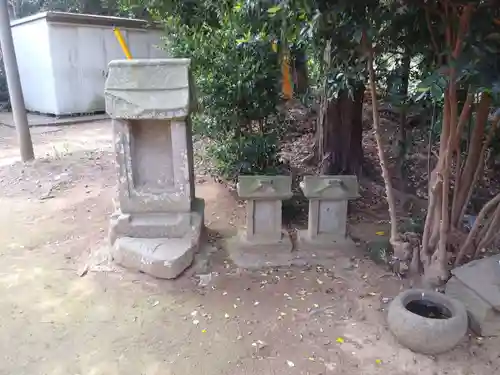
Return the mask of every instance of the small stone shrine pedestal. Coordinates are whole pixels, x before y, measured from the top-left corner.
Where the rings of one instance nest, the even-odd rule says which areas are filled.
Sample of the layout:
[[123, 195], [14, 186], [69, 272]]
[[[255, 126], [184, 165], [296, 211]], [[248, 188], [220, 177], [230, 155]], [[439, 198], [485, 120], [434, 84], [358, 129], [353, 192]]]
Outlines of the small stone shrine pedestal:
[[111, 218], [109, 237], [112, 245], [114, 260], [125, 267], [144, 272], [159, 278], [175, 278], [191, 264], [198, 248], [203, 222], [203, 201], [195, 198], [192, 159], [192, 145], [189, 118], [190, 96], [188, 59], [160, 59], [156, 60], [117, 60], [109, 63], [109, 73], [105, 88], [106, 110], [112, 119], [118, 180], [118, 198], [116, 202], [116, 211]]
[[282, 200], [292, 197], [290, 176], [240, 176], [237, 187], [239, 197], [247, 200], [246, 228], [230, 241], [229, 252], [232, 259], [238, 266], [246, 268], [257, 268], [268, 265], [275, 265], [281, 263], [278, 258], [282, 256], [288, 260], [292, 250], [292, 243], [289, 235], [282, 228]]
[[465, 306], [467, 310], [471, 329], [481, 336], [500, 336], [500, 255], [496, 255], [489, 257], [476, 260], [452, 270], [452, 276], [446, 285], [445, 294], [462, 302]]
[[298, 233], [298, 248], [301, 252], [302, 250], [327, 249], [334, 249], [339, 247], [354, 246], [353, 241], [347, 237], [346, 231], [347, 225], [347, 214], [348, 200], [359, 197], [358, 184], [356, 176], [306, 176], [300, 184], [302, 190], [304, 194], [309, 200], [308, 229]]

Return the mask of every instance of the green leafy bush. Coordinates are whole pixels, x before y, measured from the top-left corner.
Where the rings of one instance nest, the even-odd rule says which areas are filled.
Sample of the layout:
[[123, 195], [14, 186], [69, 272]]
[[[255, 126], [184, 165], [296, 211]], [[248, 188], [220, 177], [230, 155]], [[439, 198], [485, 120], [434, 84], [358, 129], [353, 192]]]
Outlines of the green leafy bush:
[[[250, 174], [273, 173], [277, 162], [277, 145], [281, 130], [277, 106], [280, 99], [280, 70], [278, 54], [272, 50], [271, 36], [261, 32], [253, 32], [249, 13], [240, 7], [230, 7], [223, 11], [224, 7], [218, 5], [216, 13], [205, 12], [211, 16], [203, 21], [187, 23], [179, 16], [162, 16], [159, 10], [155, 16], [165, 21], [168, 38], [167, 48], [174, 57], [191, 57], [191, 68], [196, 84], [199, 111], [194, 120], [193, 130], [198, 135], [208, 137], [212, 140], [208, 154], [214, 159], [217, 171], [223, 177], [233, 179], [239, 174]], [[196, 12], [202, 12], [202, 8], [197, 8]]]
[[240, 174], [251, 174], [255, 173], [264, 174], [275, 174], [278, 172], [276, 167], [277, 163], [277, 138], [275, 133], [268, 134], [246, 134], [236, 139], [232, 138], [222, 139], [218, 142], [212, 143], [208, 150], [207, 154], [215, 161], [215, 166], [219, 174], [225, 178], [230, 179], [235, 179]]

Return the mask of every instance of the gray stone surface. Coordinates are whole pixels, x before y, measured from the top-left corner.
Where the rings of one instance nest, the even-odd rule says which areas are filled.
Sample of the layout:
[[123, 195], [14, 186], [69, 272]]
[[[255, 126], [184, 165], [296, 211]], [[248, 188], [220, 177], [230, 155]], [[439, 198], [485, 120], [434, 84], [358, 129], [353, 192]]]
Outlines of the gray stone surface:
[[454, 269], [450, 272], [462, 282], [470, 288], [474, 290], [479, 296], [485, 300], [496, 309], [500, 311], [500, 255], [497, 255], [476, 260]]
[[470, 320], [470, 328], [479, 335], [484, 336], [500, 336], [500, 312], [494, 309], [493, 306], [480, 297], [476, 292], [468, 287], [454, 276], [447, 282], [445, 294], [449, 296], [461, 301], [466, 307]]
[[113, 254], [113, 258], [116, 262], [124, 267], [143, 272], [158, 278], [167, 279], [171, 279], [175, 278], [191, 265], [198, 247], [198, 241], [190, 241], [189, 238], [157, 238], [153, 239], [147, 238], [141, 238], [121, 237], [115, 242]]
[[185, 122], [177, 120], [129, 120], [113, 119], [113, 126], [116, 161], [118, 170], [119, 192], [119, 199], [121, 211], [125, 213], [138, 212], [189, 212], [191, 208], [191, 202], [193, 198], [193, 191], [191, 187], [192, 175], [192, 163], [188, 153], [190, 149], [191, 138]]
[[318, 251], [331, 249], [342, 250], [353, 250], [357, 247], [353, 240], [346, 235], [342, 236], [328, 236], [324, 235], [320, 236], [310, 237], [308, 230], [301, 230], [297, 232], [297, 246], [298, 250]]
[[[194, 256], [198, 250], [203, 229], [204, 215], [204, 200], [196, 199], [194, 206], [195, 211], [188, 214], [183, 213], [177, 222], [162, 222], [163, 215], [147, 214], [133, 215], [115, 214], [115, 222], [111, 221], [110, 232], [110, 241], [113, 246], [112, 256], [115, 262], [127, 268], [143, 272], [159, 278], [172, 279], [178, 276], [193, 262]], [[185, 218], [189, 218], [188, 227], [185, 226]]]
[[334, 200], [344, 200], [353, 199], [359, 197], [359, 185], [356, 176], [350, 175], [339, 175], [337, 176], [305, 176], [300, 185], [303, 192], [306, 197], [311, 198]]
[[308, 227], [307, 231], [300, 231], [298, 235], [298, 249], [307, 249], [341, 247], [345, 248], [355, 244], [346, 236], [348, 199], [353, 199], [359, 196], [357, 179], [356, 176], [306, 176], [300, 185], [304, 194], [309, 200], [309, 206]]
[[105, 95], [106, 111], [112, 118], [131, 119], [146, 118], [165, 119], [184, 118], [188, 116], [190, 107], [189, 72], [190, 59], [155, 59], [145, 60], [137, 59], [135, 60], [117, 60], [109, 62], [109, 72], [105, 87]]
[[291, 176], [240, 176], [238, 182], [237, 187], [238, 195], [242, 198], [247, 199], [246, 231], [242, 238], [249, 243], [262, 244], [268, 244], [279, 243], [283, 239], [282, 226], [282, 199], [286, 199], [292, 197], [291, 186]]
[[350, 254], [355, 247], [355, 244], [351, 242], [346, 242], [335, 247], [332, 252], [332, 247], [322, 246], [315, 247], [314, 249], [307, 248], [306, 250], [298, 248], [293, 250], [293, 243], [290, 237], [284, 233], [283, 241], [279, 243], [269, 244], [258, 244], [245, 241], [244, 232], [237, 236], [233, 237], [228, 240], [225, 246], [233, 262], [239, 267], [249, 269], [258, 269], [267, 267], [288, 266], [321, 265], [327, 267], [338, 267], [338, 257], [341, 253], [345, 258], [346, 254]]
[[239, 197], [245, 199], [267, 199], [280, 200], [292, 197], [291, 184], [291, 176], [240, 176], [238, 179], [237, 190]]
[[290, 236], [285, 232], [280, 232], [280, 240], [259, 242], [255, 240], [251, 241], [247, 240], [246, 235], [246, 231], [240, 231], [237, 236], [232, 237], [227, 242], [227, 249], [230, 257], [237, 266], [242, 268], [255, 269], [272, 266], [288, 266], [293, 264], [294, 256], [292, 253], [293, 245]]
[[118, 210], [111, 216], [110, 223], [110, 231], [109, 236], [112, 245], [116, 239], [123, 236], [138, 238], [179, 238], [188, 235], [193, 229], [193, 222], [196, 222], [198, 216], [203, 215], [204, 203], [202, 199], [195, 199], [192, 212], [186, 213], [182, 212], [178, 213], [143, 213], [125, 214]]
[[115, 261], [126, 267], [142, 271], [161, 278], [174, 278], [190, 265], [197, 249], [203, 224], [203, 201], [195, 199], [191, 133], [189, 115], [191, 105], [189, 83], [189, 59], [163, 59], [159, 60], [126, 60], [114, 61], [109, 64], [109, 75], [105, 86], [106, 110], [112, 118], [118, 181], [118, 194], [116, 202], [116, 212], [111, 217], [109, 239], [114, 248], [113, 254]]
[[[282, 200], [292, 196], [291, 187], [291, 177], [287, 176], [240, 176], [237, 187], [239, 196], [247, 200], [246, 228], [228, 242], [228, 248], [230, 256], [237, 265], [247, 268], [258, 268], [272, 262], [271, 258], [276, 260], [272, 265], [286, 265], [293, 247], [290, 237], [282, 228]], [[283, 264], [278, 259], [286, 259]]]
[[471, 328], [477, 333], [484, 336], [500, 336], [500, 254], [487, 258], [476, 260], [465, 265], [452, 270], [453, 277], [449, 280], [446, 286], [446, 294], [461, 301], [466, 307], [470, 318]]
[[[389, 328], [394, 335], [401, 344], [416, 352], [432, 355], [446, 352], [456, 346], [465, 335], [467, 331], [467, 313], [463, 305], [458, 301], [442, 294], [432, 291], [420, 289], [410, 289], [399, 294], [390, 304], [387, 317]], [[423, 299], [446, 308], [449, 312], [452, 315], [446, 319], [439, 319], [424, 317], [407, 310], [408, 303], [412, 301], [419, 301]]]

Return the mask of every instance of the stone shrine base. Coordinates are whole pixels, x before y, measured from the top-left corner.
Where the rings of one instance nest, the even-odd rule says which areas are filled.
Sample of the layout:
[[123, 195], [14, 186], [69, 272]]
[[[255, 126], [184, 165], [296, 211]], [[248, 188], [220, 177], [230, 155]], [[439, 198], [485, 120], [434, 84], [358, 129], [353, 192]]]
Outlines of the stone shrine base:
[[234, 263], [239, 267], [247, 269], [258, 269], [268, 267], [273, 267], [302, 266], [310, 264], [321, 264], [325, 266], [334, 265], [335, 259], [338, 255], [337, 250], [345, 251], [349, 252], [356, 248], [354, 242], [348, 238], [343, 241], [339, 241], [336, 243], [323, 243], [307, 242], [300, 240], [300, 233], [295, 247], [288, 233], [284, 233], [283, 240], [276, 243], [264, 243], [252, 242], [245, 240], [243, 231], [238, 234], [227, 241], [226, 246], [229, 256]]
[[112, 255], [115, 262], [127, 268], [146, 273], [155, 277], [165, 279], [171, 279], [175, 278], [191, 265], [198, 250], [203, 226], [203, 215], [204, 205], [202, 200], [196, 199], [195, 204], [195, 212], [172, 214], [169, 220], [161, 220], [170, 217], [166, 215], [149, 214], [133, 215], [118, 215], [118, 219], [111, 225], [110, 238], [113, 243]]
[[302, 251], [308, 251], [310, 252], [326, 250], [349, 250], [355, 248], [356, 246], [354, 242], [351, 238], [345, 236], [327, 235], [321, 235], [317, 236], [313, 239], [310, 238], [307, 230], [301, 230], [297, 232], [297, 248]]

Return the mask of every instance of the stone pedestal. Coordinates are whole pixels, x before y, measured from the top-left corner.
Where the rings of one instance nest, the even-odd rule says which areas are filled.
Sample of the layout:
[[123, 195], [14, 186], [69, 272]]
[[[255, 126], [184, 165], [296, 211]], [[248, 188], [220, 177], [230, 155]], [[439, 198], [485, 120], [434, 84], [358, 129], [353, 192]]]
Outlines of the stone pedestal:
[[113, 247], [113, 256], [116, 262], [126, 267], [147, 273], [160, 278], [175, 278], [191, 264], [198, 248], [203, 222], [203, 201], [195, 199], [193, 174], [191, 133], [189, 120], [190, 98], [188, 59], [162, 59], [158, 60], [117, 60], [109, 63], [109, 73], [105, 88], [106, 110], [112, 119], [118, 179], [118, 196], [115, 203], [116, 211], [111, 218], [109, 239]]
[[452, 275], [451, 279], [447, 282], [445, 293], [451, 297], [461, 301], [465, 306], [468, 312], [470, 320], [470, 326], [473, 331], [482, 336], [500, 336], [500, 254], [490, 257], [473, 261], [463, 266], [456, 268], [451, 271]]
[[291, 186], [291, 177], [287, 176], [241, 176], [237, 185], [239, 197], [247, 200], [246, 228], [239, 232], [237, 236], [230, 240], [229, 251], [232, 260], [239, 266], [247, 268], [257, 268], [268, 265], [276, 265], [281, 264], [280, 257], [289, 258], [292, 250], [292, 243], [289, 235], [282, 228], [282, 200], [292, 197]]
[[358, 184], [356, 176], [306, 176], [300, 185], [304, 195], [309, 199], [308, 230], [298, 232], [298, 250], [332, 249], [342, 247], [352, 247], [354, 244], [351, 239], [347, 237], [346, 231], [347, 223], [347, 210], [348, 200], [359, 197], [358, 188]]

